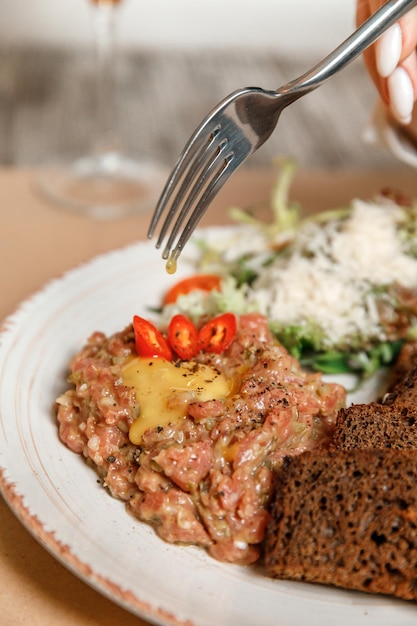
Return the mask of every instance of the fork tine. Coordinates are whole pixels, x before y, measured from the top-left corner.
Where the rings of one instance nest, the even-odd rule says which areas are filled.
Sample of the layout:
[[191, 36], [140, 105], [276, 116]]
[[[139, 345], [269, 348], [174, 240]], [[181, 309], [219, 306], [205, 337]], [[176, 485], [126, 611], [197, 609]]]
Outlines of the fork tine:
[[[216, 154], [216, 139], [221, 127], [217, 125], [209, 134], [206, 142], [202, 143], [200, 151], [195, 153], [187, 162], [184, 166], [182, 176], [177, 177], [176, 183], [171, 189], [171, 198], [176, 186], [180, 185], [169, 211], [162, 226], [156, 245], [159, 248], [173, 219], [179, 208], [188, 190], [198, 174], [205, 162], [210, 162]], [[181, 222], [184, 218], [186, 212], [183, 207], [181, 214], [182, 215]], [[169, 204], [167, 199], [165, 207]]]
[[178, 181], [182, 176], [187, 166], [188, 162], [192, 157], [190, 153], [193, 147], [194, 142], [196, 138], [193, 136], [184, 150], [169, 177], [167, 181], [155, 208], [147, 234], [148, 238], [152, 238], [161, 216], [166, 206], [168, 199], [170, 196]]
[[153, 214], [148, 231], [148, 238], [152, 238], [162, 214], [165, 210], [170, 198], [175, 188], [183, 177], [189, 166], [194, 156], [201, 146], [202, 136], [206, 137], [212, 133], [215, 135], [220, 131], [220, 127], [216, 122], [224, 109], [232, 102], [240, 91], [234, 92], [222, 100], [218, 104], [207, 116], [195, 131], [186, 144], [181, 155], [164, 187]]
[[189, 239], [214, 198], [234, 171], [239, 164], [240, 161], [236, 164], [232, 162], [235, 161], [235, 154], [232, 152], [223, 158], [220, 168], [218, 168], [209, 182], [198, 203], [194, 209], [176, 245], [172, 251], [168, 244], [164, 252], [164, 258], [168, 258], [168, 262], [171, 267], [175, 267], [176, 262]]
[[167, 228], [170, 224], [182, 201], [185, 193], [193, 181], [195, 183], [191, 188], [178, 216], [174, 224], [165, 247], [162, 257], [166, 259], [180, 228], [191, 209], [195, 204], [207, 181], [211, 172], [218, 162], [228, 145], [228, 141], [225, 137], [217, 146], [212, 146], [211, 154], [206, 154], [210, 151], [205, 150], [198, 164], [198, 168], [193, 168], [183, 189], [181, 189], [174, 201], [173, 206], [163, 226], [158, 243], [160, 243], [165, 235]]
[[[148, 230], [148, 238], [152, 238], [162, 214], [164, 211], [175, 188], [183, 177], [194, 157], [201, 145], [201, 135], [207, 136], [207, 130], [214, 115], [214, 111], [195, 131], [188, 141], [169, 178], [165, 185], [157, 204]], [[216, 125], [212, 130], [214, 137], [218, 133]]]

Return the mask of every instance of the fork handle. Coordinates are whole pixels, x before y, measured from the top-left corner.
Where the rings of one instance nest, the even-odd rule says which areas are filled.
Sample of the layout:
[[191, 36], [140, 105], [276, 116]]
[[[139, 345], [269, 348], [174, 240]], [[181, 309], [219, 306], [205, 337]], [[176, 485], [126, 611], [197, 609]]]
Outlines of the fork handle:
[[331, 53], [306, 73], [279, 88], [276, 93], [282, 96], [288, 95], [291, 102], [320, 86], [329, 78], [342, 69], [359, 55], [393, 24], [413, 7], [417, 5], [417, 0], [389, 0], [379, 9]]

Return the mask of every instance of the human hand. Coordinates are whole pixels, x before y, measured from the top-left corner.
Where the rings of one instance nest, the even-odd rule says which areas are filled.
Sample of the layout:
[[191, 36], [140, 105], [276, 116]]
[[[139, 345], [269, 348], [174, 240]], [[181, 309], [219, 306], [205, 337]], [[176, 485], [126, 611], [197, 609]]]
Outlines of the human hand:
[[[379, 39], [376, 43], [364, 52], [365, 63], [371, 77], [383, 101], [396, 121], [404, 125], [410, 124], [413, 118], [417, 119], [417, 113], [413, 114], [414, 104], [417, 98], [417, 7], [414, 7], [395, 24], [388, 29]], [[385, 0], [357, 0], [356, 19], [358, 26], [384, 4]]]

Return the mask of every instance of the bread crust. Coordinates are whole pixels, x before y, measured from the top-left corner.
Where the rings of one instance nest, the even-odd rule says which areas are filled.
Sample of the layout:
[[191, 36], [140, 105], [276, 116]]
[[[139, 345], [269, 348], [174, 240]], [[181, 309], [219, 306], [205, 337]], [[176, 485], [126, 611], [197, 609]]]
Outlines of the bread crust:
[[417, 341], [409, 341], [403, 345], [391, 371], [389, 383], [389, 391], [391, 391], [400, 383], [401, 383], [410, 372], [417, 367]]
[[417, 366], [415, 366], [401, 379], [388, 391], [383, 400], [383, 404], [390, 405], [404, 406], [405, 405], [417, 406]]

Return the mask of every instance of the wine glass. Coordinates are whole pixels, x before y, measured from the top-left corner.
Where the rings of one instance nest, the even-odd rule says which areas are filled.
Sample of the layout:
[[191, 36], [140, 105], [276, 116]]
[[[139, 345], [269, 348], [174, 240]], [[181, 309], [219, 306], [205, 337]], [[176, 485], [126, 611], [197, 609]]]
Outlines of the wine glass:
[[43, 169], [38, 179], [39, 189], [52, 201], [65, 208], [99, 219], [110, 219], [120, 217], [130, 213], [148, 211], [152, 210], [169, 172], [160, 164], [147, 158], [136, 159], [130, 158], [122, 151], [117, 133], [116, 96], [114, 69], [115, 53], [115, 31], [117, 6], [122, 0], [88, 0], [92, 4], [96, 59], [96, 107], [94, 111], [95, 139], [89, 153], [69, 163], [57, 165]]

